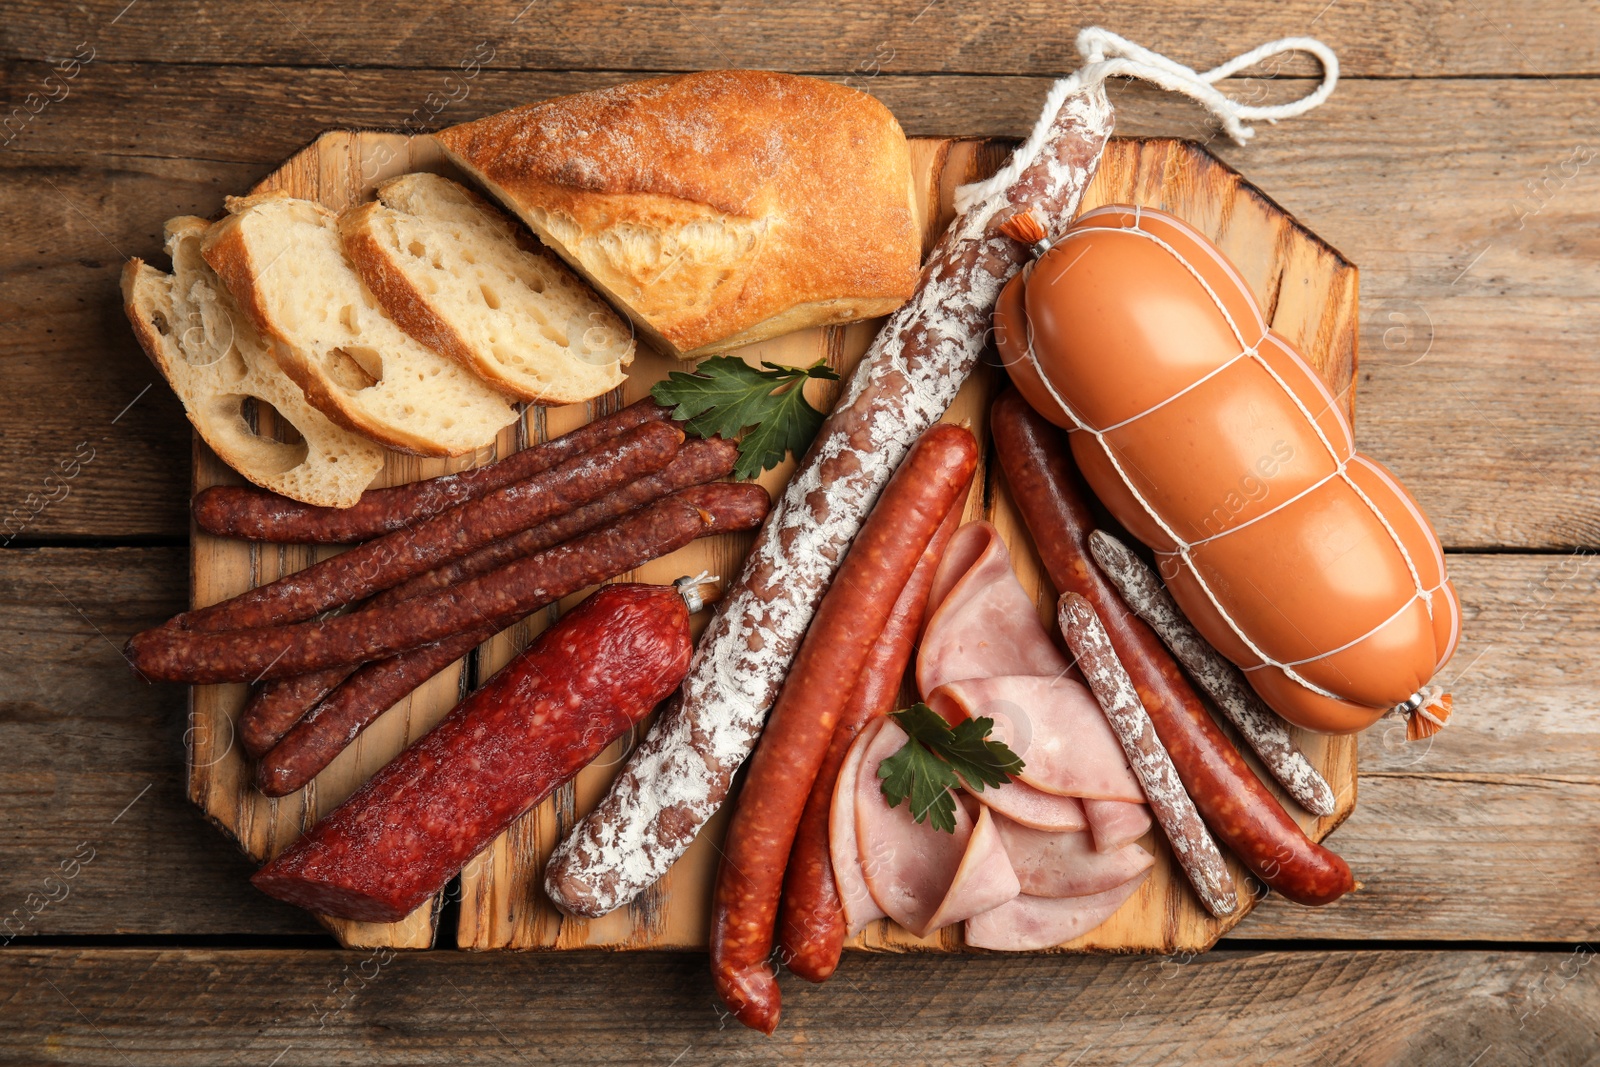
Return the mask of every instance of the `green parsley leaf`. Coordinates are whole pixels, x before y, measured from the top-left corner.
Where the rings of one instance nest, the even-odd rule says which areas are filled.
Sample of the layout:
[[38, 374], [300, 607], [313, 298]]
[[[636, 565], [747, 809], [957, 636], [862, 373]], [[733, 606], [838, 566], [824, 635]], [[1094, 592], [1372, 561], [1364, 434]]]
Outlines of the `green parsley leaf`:
[[907, 743], [880, 764], [878, 774], [886, 801], [892, 808], [909, 799], [913, 819], [919, 823], [931, 820], [935, 829], [953, 833], [955, 828], [955, 799], [951, 791], [960, 783], [976, 793], [988, 786], [1000, 786], [1021, 771], [1025, 764], [1003, 743], [986, 739], [994, 726], [993, 719], [983, 717], [961, 721], [953, 728], [927, 705], [920, 703], [891, 715], [909, 736]]
[[806, 400], [802, 390], [806, 379], [838, 380], [839, 376], [821, 360], [809, 367], [787, 367], [765, 362], [758, 369], [733, 356], [717, 356], [700, 363], [692, 373], [675, 371], [651, 390], [658, 403], [674, 407], [672, 417], [685, 423], [686, 430], [702, 437], [718, 436], [738, 440], [740, 457], [734, 471], [735, 478], [750, 479], [782, 462], [787, 453], [802, 454], [822, 425], [825, 416]]

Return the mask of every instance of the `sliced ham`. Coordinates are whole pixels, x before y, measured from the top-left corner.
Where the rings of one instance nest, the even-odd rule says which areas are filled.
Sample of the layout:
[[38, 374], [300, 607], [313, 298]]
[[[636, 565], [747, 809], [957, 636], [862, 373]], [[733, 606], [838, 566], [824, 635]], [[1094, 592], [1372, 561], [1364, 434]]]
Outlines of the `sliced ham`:
[[1024, 768], [1016, 779], [1043, 791], [1063, 796], [1142, 802], [1145, 796], [1100, 706], [1084, 686], [1063, 676], [1006, 675], [991, 677], [976, 677], [944, 684], [932, 696], [942, 704], [947, 701], [969, 718], [987, 717], [995, 721], [991, 737], [1004, 743], [1024, 761]]
[[1094, 895], [1054, 899], [1024, 894], [968, 920], [963, 935], [969, 946], [1002, 951], [1034, 951], [1055, 947], [1093, 930], [1112, 916], [1144, 881], [1144, 876], [1138, 876], [1116, 887]]
[[856, 828], [857, 780], [864, 752], [885, 720], [870, 721], [857, 736], [841, 766], [830, 809], [829, 826], [829, 844], [830, 858], [847, 928], [847, 936], [853, 937], [872, 922], [885, 917], [868, 888], [863, 869]]
[[1128, 844], [1115, 851], [1098, 852], [1090, 832], [1056, 833], [1034, 830], [1001, 816], [994, 819], [996, 833], [1002, 842], [1021, 892], [1034, 896], [1055, 898], [1089, 896], [1107, 891], [1141, 875], [1154, 864], [1153, 856], [1137, 844]]
[[878, 766], [907, 742], [908, 736], [893, 720], [886, 720], [863, 750], [856, 778], [856, 828], [860, 861], [867, 887], [881, 910], [911, 932], [927, 931], [956, 878], [975, 825], [962, 803], [954, 806], [955, 833], [937, 830], [930, 821], [915, 822], [908, 802], [890, 809], [882, 794]]
[[929, 616], [918, 655], [916, 672], [918, 688], [925, 698], [946, 682], [970, 678], [1009, 675], [1059, 676], [1069, 671], [1069, 662], [1040, 622], [1034, 601], [1022, 588], [1011, 568], [1009, 554], [994, 525], [975, 521], [956, 530], [935, 573], [928, 608]]
[[987, 787], [977, 797], [980, 803], [1018, 823], [1037, 829], [1060, 832], [1081, 831], [1088, 826], [1084, 805], [1077, 799], [1043, 792], [1021, 782], [1013, 781], [999, 787]]
[[1113, 800], [1084, 800], [1083, 807], [1096, 849], [1102, 852], [1114, 852], [1144, 836], [1153, 823], [1147, 804]]
[[1009, 858], [994, 817], [988, 809], [981, 809], [952, 883], [934, 915], [922, 929], [912, 931], [921, 936], [990, 910], [1019, 895], [1022, 886]]

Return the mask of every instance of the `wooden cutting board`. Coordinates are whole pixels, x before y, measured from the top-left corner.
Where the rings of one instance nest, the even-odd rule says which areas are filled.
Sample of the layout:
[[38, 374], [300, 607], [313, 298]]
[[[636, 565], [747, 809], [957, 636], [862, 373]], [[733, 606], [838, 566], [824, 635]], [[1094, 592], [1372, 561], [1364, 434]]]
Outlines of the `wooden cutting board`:
[[[1275, 330], [1296, 343], [1352, 413], [1357, 340], [1357, 269], [1234, 172], [1194, 144], [1173, 140], [1112, 141], [1083, 208], [1118, 202], [1158, 207], [1183, 217], [1216, 240], [1248, 280]], [[710, 891], [725, 814], [715, 819], [663, 880], [629, 906], [599, 920], [574, 919], [557, 913], [538, 888], [544, 861], [567, 827], [598, 801], [637, 735], [618, 742], [555, 796], [526, 815], [468, 866], [450, 892], [459, 892], [457, 943], [467, 949], [698, 948], [706, 945]], [[243, 684], [193, 687], [188, 745], [190, 798], [256, 861], [274, 855], [436, 721], [583, 594], [510, 628], [429, 682], [378, 720], [303, 792], [273, 801], [255, 791], [233, 727], [247, 694]], [[1233, 862], [1243, 908], [1223, 922], [1204, 914], [1156, 830], [1142, 842], [1158, 856], [1152, 875], [1109, 922], [1061, 948], [1071, 951], [1201, 951], [1245, 915], [1262, 890]], [[369, 198], [378, 182], [411, 170], [433, 170], [456, 177], [428, 137], [333, 131], [292, 158], [250, 192], [281, 190], [338, 208]], [[570, 429], [646, 395], [651, 386], [680, 364], [641, 347], [627, 384], [594, 404], [530, 411], [501, 435], [494, 452], [445, 462], [394, 454], [374, 485], [394, 484], [474, 465]], [[305, 546], [258, 545], [216, 538], [195, 529], [192, 536], [192, 604], [205, 606], [310, 564], [335, 550]], [[916, 139], [911, 147], [925, 249], [950, 222], [954, 188], [994, 172], [1010, 152], [1009, 141]], [[1055, 596], [1002, 482], [985, 458], [967, 506], [967, 516], [995, 521], [1008, 541], [1023, 586], [1036, 594], [1042, 619], [1053, 621]], [[877, 323], [800, 332], [742, 350], [747, 359], [802, 365], [823, 357], [846, 374], [867, 348]], [[1344, 821], [1356, 803], [1355, 739], [1296, 733], [1309, 758], [1322, 770], [1339, 798], [1336, 814], [1317, 820], [1289, 804], [1311, 836], [1319, 840]], [[748, 534], [698, 542], [623, 578], [658, 583], [703, 570], [730, 578], [752, 539]], [[424, 948], [432, 945], [440, 901], [435, 899], [398, 924], [366, 924], [322, 917], [346, 947]], [[964, 388], [945, 420], [966, 423], [986, 443], [988, 404], [1003, 383], [1001, 371], [985, 365]], [[886, 920], [863, 932], [853, 946], [871, 950], [963, 950], [958, 927], [919, 940]], [[241, 481], [196, 438], [193, 489]], [[827, 408], [838, 386], [813, 383], [814, 402]], [[761, 479], [773, 491], [788, 477], [793, 461]], [[258, 433], [275, 432], [271, 410], [254, 412]]]

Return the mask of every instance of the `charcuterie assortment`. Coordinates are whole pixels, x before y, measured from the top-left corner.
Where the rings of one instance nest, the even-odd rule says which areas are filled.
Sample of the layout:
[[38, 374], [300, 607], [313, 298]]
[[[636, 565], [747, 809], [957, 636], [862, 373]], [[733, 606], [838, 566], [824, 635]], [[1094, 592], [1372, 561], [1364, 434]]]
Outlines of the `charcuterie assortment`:
[[[1332, 92], [1337, 62], [1318, 42], [1292, 38], [1199, 73], [1100, 30], [1079, 36], [1085, 66], [1053, 87], [1035, 130], [1002, 160], [992, 145], [923, 153], [882, 105], [858, 90], [769, 71], [683, 74], [532, 105], [419, 138], [348, 134], [342, 152], [385, 138], [385, 155], [346, 187], [308, 188], [291, 167], [211, 221], [182, 217], [167, 224], [170, 273], [133, 261], [124, 276], [128, 317], [199, 433], [193, 607], [128, 640], [126, 659], [144, 679], [192, 685], [191, 792], [263, 864], [251, 880], [264, 893], [318, 913], [348, 943], [429, 944], [439, 894], [461, 887], [464, 945], [609, 945], [617, 928], [685, 924], [709, 952], [710, 988], [734, 1019], [769, 1035], [780, 1025], [782, 971], [827, 983], [848, 944], [1006, 951], [1179, 947], [1174, 916], [1214, 940], [1270, 889], [1298, 905], [1328, 906], [1359, 887], [1349, 864], [1320, 842], [1355, 803], [1352, 733], [1391, 713], [1417, 738], [1443, 726], [1451, 701], [1435, 680], [1460, 636], [1460, 614], [1437, 539], [1415, 500], [1377, 463], [1357, 453], [1339, 392], [1354, 369], [1354, 270], [1321, 245], [1333, 325], [1264, 316], [1253, 282], [1150, 174], [1217, 164], [1192, 145], [1114, 142], [1106, 78], [1136, 76], [1195, 98], [1243, 142], [1247, 119], [1297, 115]], [[1288, 49], [1315, 55], [1326, 76], [1306, 99], [1273, 107], [1239, 105], [1212, 83]], [[1122, 165], [1143, 152], [1169, 152], [1165, 169]], [[464, 931], [491, 909], [510, 931]]]

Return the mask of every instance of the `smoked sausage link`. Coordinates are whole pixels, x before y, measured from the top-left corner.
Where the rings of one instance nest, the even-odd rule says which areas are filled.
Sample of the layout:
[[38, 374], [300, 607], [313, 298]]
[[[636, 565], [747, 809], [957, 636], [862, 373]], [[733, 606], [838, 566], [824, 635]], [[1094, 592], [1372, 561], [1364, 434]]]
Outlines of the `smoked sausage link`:
[[836, 781], [852, 743], [867, 723], [895, 709], [908, 665], [921, 630], [935, 571], [954, 530], [960, 524], [963, 508], [953, 507], [924, 552], [867, 659], [843, 709], [802, 814], [786, 870], [778, 924], [780, 957], [789, 971], [810, 982], [825, 982], [838, 967], [847, 930], [830, 854], [829, 823]]
[[336, 665], [368, 662], [474, 629], [501, 629], [540, 607], [661, 555], [663, 543], [679, 537], [682, 544], [709, 532], [753, 528], [764, 518], [771, 501], [759, 484], [717, 483], [686, 489], [605, 527], [533, 557], [518, 560], [469, 582], [384, 607], [323, 620], [260, 629], [196, 632], [161, 626], [135, 635], [125, 649], [132, 666], [148, 679], [202, 683], [286, 677]]
[[[532, 528], [510, 536], [382, 592], [367, 602], [360, 611], [381, 607], [478, 577], [506, 564], [588, 532], [631, 511], [682, 489], [730, 475], [737, 460], [737, 445], [718, 437], [687, 440], [666, 468], [581, 507]], [[308, 711], [352, 674], [352, 667], [334, 667], [327, 670], [266, 682], [252, 695], [239, 719], [240, 738], [248, 755], [258, 759], [275, 746]]]
[[937, 425], [922, 435], [884, 490], [845, 557], [806, 634], [749, 765], [725, 838], [713, 899], [710, 950], [714, 986], [724, 1002], [744, 1024], [770, 1034], [779, 1022], [780, 994], [769, 963], [784, 873], [801, 815], [849, 694], [923, 553], [951, 510], [963, 502], [979, 457], [972, 433], [954, 425]]
[[1000, 466], [1053, 584], [1060, 593], [1077, 593], [1088, 601], [1104, 627], [1186, 789], [1210, 830], [1259, 878], [1294, 902], [1310, 905], [1329, 904], [1355, 887], [1349, 868], [1339, 856], [1310, 840], [1260, 781], [1218, 727], [1177, 664], [1150, 628], [1127, 608], [1110, 582], [1093, 563], [1087, 540], [1097, 526], [1063, 434], [1029, 406], [1014, 389], [997, 398], [991, 411], [991, 431]]
[[[302, 788], [316, 776], [370, 724], [414, 689], [494, 635], [496, 628], [481, 628], [440, 640], [360, 667], [306, 714], [256, 764], [257, 787], [267, 796], [283, 796]], [[706, 512], [710, 519], [697, 529], [690, 525], [679, 531], [665, 530], [663, 540], [654, 546], [658, 556], [686, 545], [688, 536], [703, 537], [745, 528], [753, 524], [752, 512], [719, 508]]]
[[667, 421], [670, 411], [648, 398], [549, 441], [532, 445], [484, 467], [391, 487], [369, 490], [350, 508], [331, 508], [305, 504], [256, 487], [218, 486], [209, 488], [196, 495], [192, 508], [198, 527], [213, 535], [285, 543], [354, 543], [389, 533], [538, 474], [648, 421]]
[[166, 625], [188, 630], [222, 630], [271, 626], [300, 621], [332, 608], [341, 607], [422, 574], [508, 536], [569, 513], [644, 476], [660, 471], [673, 460], [685, 436], [674, 424], [650, 423], [539, 475], [467, 503], [427, 521], [387, 535], [222, 602], [179, 615]]
[[692, 648], [687, 607], [674, 588], [620, 583], [600, 589], [545, 632], [423, 738], [382, 768], [367, 784], [251, 878], [267, 894], [310, 910], [353, 920], [383, 923], [399, 921], [432, 895], [517, 818], [563, 784], [674, 690], [687, 670]]

